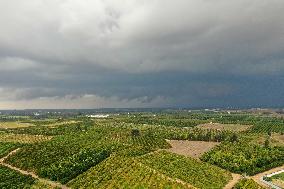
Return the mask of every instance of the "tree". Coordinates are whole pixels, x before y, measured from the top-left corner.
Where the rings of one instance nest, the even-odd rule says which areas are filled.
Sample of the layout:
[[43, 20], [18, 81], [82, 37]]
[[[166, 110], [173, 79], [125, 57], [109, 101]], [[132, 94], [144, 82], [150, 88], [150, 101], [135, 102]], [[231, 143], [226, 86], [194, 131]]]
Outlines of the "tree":
[[268, 138], [266, 139], [264, 144], [265, 148], [268, 148], [269, 146], [269, 139]]
[[230, 141], [233, 142], [237, 142], [238, 141], [238, 137], [236, 133], [235, 133], [231, 136]]
[[269, 135], [271, 138], [272, 134], [271, 129], [269, 129], [268, 133], [268, 137]]
[[138, 129], [132, 129], [131, 134], [131, 136], [138, 137], [136, 136], [140, 136], [140, 130]]

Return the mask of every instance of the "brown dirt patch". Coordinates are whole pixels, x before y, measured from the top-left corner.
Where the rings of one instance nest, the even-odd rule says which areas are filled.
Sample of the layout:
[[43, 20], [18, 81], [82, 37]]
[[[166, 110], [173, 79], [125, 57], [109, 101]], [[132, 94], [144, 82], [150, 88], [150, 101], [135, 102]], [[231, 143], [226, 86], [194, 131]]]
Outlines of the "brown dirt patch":
[[216, 142], [212, 142], [198, 141], [194, 141], [176, 140], [167, 140], [167, 142], [173, 147], [169, 149], [167, 149], [167, 151], [178, 154], [183, 155], [189, 157], [198, 158], [202, 156], [205, 152], [209, 151], [214, 147], [220, 143]]
[[195, 127], [198, 127], [196, 128], [207, 129], [212, 129], [223, 130], [236, 131], [241, 132], [239, 131], [244, 131], [248, 130], [251, 126], [251, 125], [232, 124], [228, 124], [214, 123], [204, 123], [206, 124], [201, 124]]

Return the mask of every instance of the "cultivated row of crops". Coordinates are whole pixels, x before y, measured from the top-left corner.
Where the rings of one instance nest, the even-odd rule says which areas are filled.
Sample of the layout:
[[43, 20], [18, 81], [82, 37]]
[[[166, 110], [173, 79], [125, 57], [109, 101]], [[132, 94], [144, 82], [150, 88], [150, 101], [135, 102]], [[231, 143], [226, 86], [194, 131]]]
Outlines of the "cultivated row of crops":
[[10, 169], [6, 167], [0, 165], [0, 188], [3, 189], [13, 189], [30, 188], [35, 182], [35, 181], [31, 176], [27, 176], [23, 175], [16, 171]]
[[223, 188], [228, 182], [232, 178], [230, 173], [218, 167], [205, 163], [199, 161], [194, 159], [164, 151], [153, 153], [142, 156], [139, 159], [142, 163], [170, 177], [177, 178], [191, 184], [196, 187], [201, 188]]
[[218, 166], [236, 173], [245, 173], [251, 175], [276, 167], [280, 165], [284, 164], [284, 147], [277, 146], [273, 147], [267, 146], [263, 146], [249, 143], [248, 141], [240, 141], [235, 143], [227, 142], [223, 143], [212, 150], [208, 152], [202, 156], [202, 160], [207, 162]]
[[155, 136], [148, 134], [147, 135], [142, 132], [137, 137], [136, 135], [132, 136], [130, 128], [118, 127], [121, 125], [109, 124], [104, 124], [102, 125], [97, 125], [90, 129], [84, 132], [72, 133], [68, 133], [64, 135], [54, 137], [52, 140], [28, 145], [22, 147], [17, 154], [11, 156], [5, 161], [11, 164], [22, 169], [36, 172], [39, 176], [63, 183], [66, 183], [80, 174], [99, 163], [114, 153], [126, 156], [135, 156], [144, 154], [162, 148], [170, 147], [163, 138], [155, 138]]
[[118, 156], [111, 156], [111, 157], [84, 173], [79, 176], [67, 184], [73, 188], [96, 188], [100, 189], [111, 188], [152, 188], [156, 189], [165, 188], [171, 188], [175, 189], [180, 188], [192, 188], [187, 184], [179, 182], [162, 174], [157, 171], [146, 166], [138, 161], [134, 158], [129, 158]]
[[14, 143], [0, 142], [0, 158], [5, 156], [6, 155], [11, 151], [15, 149], [21, 145]]
[[42, 135], [36, 135], [18, 134], [2, 133], [4, 132], [0, 133], [0, 142], [5, 142], [22, 143], [37, 143], [42, 142], [48, 140], [49, 140], [53, 137]]

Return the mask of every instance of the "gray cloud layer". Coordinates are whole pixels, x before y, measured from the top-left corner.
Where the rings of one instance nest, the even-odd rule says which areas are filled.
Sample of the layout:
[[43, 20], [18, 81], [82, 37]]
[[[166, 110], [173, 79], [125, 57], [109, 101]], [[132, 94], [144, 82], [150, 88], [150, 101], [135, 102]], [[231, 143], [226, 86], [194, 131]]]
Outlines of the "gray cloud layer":
[[180, 106], [267, 106], [284, 105], [282, 98], [284, 91], [284, 25], [282, 24], [284, 16], [284, 2], [280, 0], [237, 0], [176, 0], [125, 0], [121, 1], [109, 0], [27, 0], [23, 1], [9, 0], [0, 0], [0, 108], [49, 108], [62, 106], [66, 108], [119, 107]]

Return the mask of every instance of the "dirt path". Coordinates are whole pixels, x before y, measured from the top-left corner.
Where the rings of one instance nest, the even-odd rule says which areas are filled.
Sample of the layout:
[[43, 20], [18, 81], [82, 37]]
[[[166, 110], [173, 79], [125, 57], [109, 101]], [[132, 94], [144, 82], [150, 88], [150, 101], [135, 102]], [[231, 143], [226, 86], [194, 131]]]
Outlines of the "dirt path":
[[269, 174], [283, 170], [284, 170], [284, 165], [277, 167], [267, 171], [257, 174], [251, 177], [253, 180], [262, 186], [266, 187], [270, 187], [269, 186], [261, 181], [262, 177]]
[[226, 189], [232, 189], [238, 182], [241, 178], [242, 176], [241, 175], [232, 173], [232, 175], [233, 179], [228, 182], [230, 183], [226, 183], [228, 184], [223, 188]]
[[39, 181], [44, 183], [47, 184], [51, 185], [53, 187], [58, 187], [64, 189], [68, 189], [70, 188], [65, 185], [63, 185], [57, 182], [52, 181], [47, 179], [45, 179], [38, 177], [39, 176], [31, 172], [25, 171], [13, 166], [3, 162], [10, 156], [15, 153], [19, 150], [21, 149], [19, 148], [11, 152], [7, 155], [4, 157], [0, 159], [0, 164], [16, 171], [20, 172], [21, 174], [28, 175], [32, 176], [34, 178], [39, 180]]

